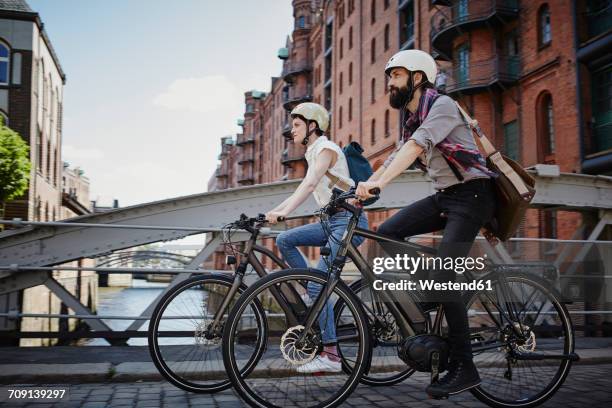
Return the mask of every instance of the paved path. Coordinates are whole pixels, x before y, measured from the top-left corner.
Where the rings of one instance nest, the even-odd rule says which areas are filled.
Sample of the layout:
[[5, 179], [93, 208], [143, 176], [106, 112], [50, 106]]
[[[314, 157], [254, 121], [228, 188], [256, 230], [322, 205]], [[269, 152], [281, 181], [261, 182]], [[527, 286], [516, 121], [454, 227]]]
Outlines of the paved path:
[[[37, 408], [50, 407], [81, 407], [85, 408], [106, 407], [214, 407], [230, 408], [246, 406], [231, 389], [226, 391], [212, 395], [201, 395], [185, 392], [165, 382], [146, 382], [124, 383], [111, 382], [107, 383], [94, 383], [69, 386], [70, 402], [51, 404], [3, 404], [3, 406], [29, 406]], [[410, 378], [403, 383], [392, 387], [370, 387], [360, 385], [342, 407], [407, 407], [414, 408], [437, 407], [486, 407], [467, 392], [446, 401], [429, 400], [423, 390], [426, 384], [426, 376], [417, 375]], [[567, 380], [554, 397], [542, 406], [547, 407], [591, 408], [612, 406], [612, 389], [610, 381], [612, 377], [612, 364], [578, 365], [573, 367]]]

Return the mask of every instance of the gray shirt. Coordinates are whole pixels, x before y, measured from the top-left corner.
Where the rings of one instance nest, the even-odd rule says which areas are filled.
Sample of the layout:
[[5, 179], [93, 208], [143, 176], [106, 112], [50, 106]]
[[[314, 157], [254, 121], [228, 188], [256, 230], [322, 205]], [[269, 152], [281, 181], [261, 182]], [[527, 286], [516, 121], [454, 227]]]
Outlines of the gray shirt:
[[[442, 155], [439, 149], [435, 148], [437, 144], [446, 138], [448, 142], [459, 144], [469, 149], [478, 150], [470, 128], [464, 121], [453, 99], [445, 95], [440, 95], [433, 104], [427, 116], [421, 125], [411, 136], [408, 140], [413, 140], [420, 146], [424, 148], [425, 158], [424, 164], [427, 168], [427, 173], [432, 182], [435, 189], [439, 190], [461, 182], [455, 175]], [[460, 166], [455, 166], [463, 177], [465, 182], [475, 178], [490, 178], [487, 174], [473, 167], [469, 173]], [[399, 141], [395, 149], [383, 164], [387, 168], [405, 142]]]

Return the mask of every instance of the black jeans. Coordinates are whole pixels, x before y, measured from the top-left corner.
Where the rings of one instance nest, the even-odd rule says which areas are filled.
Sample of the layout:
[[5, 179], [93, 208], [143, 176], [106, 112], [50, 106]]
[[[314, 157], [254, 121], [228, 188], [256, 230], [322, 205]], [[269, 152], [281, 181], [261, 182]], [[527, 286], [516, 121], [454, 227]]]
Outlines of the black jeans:
[[[380, 225], [377, 232], [398, 239], [431, 232], [443, 229], [443, 237], [438, 248], [438, 256], [442, 258], [450, 257], [454, 258], [467, 256], [480, 229], [493, 216], [495, 209], [495, 195], [492, 179], [481, 178], [468, 181], [437, 192], [402, 209]], [[451, 359], [472, 360], [472, 354], [466, 308], [461, 298], [461, 292], [448, 290], [446, 300], [442, 301], [449, 329], [449, 339], [451, 343]], [[454, 281], [456, 274], [451, 271], [435, 271], [430, 278], [440, 281]]]

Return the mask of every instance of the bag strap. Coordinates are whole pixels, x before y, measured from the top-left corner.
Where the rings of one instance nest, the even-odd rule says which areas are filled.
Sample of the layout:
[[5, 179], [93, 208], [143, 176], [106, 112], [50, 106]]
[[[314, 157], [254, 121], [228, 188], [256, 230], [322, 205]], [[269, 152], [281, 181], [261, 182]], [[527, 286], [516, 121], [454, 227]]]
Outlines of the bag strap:
[[482, 149], [487, 157], [498, 151], [497, 150], [484, 134], [481, 129], [479, 125], [477, 120], [471, 118], [465, 111], [457, 101], [455, 101], [457, 107], [468, 125], [478, 137], [475, 141], [477, 145], [482, 146]]
[[478, 137], [474, 139], [476, 143], [485, 153], [487, 158], [489, 158], [497, 165], [499, 170], [510, 180], [521, 196], [522, 196], [526, 199], [531, 199], [533, 196], [533, 192], [531, 192], [524, 181], [504, 159], [500, 152], [498, 152], [482, 131], [477, 120], [471, 118], [465, 111], [457, 101], [455, 101], [456, 105], [469, 126]]
[[333, 175], [328, 169], [325, 174], [331, 181], [329, 185], [330, 190], [333, 186], [337, 186], [343, 190], [346, 191], [350, 190], [351, 186], [351, 185], [339, 177], [335, 175]]

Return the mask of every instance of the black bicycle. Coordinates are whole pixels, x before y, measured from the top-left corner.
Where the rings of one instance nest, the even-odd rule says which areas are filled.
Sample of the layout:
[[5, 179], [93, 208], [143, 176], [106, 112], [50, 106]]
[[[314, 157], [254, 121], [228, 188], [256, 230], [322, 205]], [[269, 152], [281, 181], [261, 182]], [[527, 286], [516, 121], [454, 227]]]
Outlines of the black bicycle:
[[[223, 241], [228, 263], [235, 266], [234, 274], [201, 274], [185, 280], [174, 287], [160, 299], [151, 316], [148, 334], [148, 345], [153, 362], [161, 374], [173, 384], [188, 391], [200, 393], [213, 393], [232, 387], [222, 363], [221, 348], [221, 339], [228, 312], [241, 294], [246, 290], [245, 275], [262, 277], [268, 274], [259, 258], [266, 257], [272, 260], [273, 270], [287, 269], [288, 265], [267, 248], [256, 243], [266, 222], [265, 215], [261, 214], [252, 219], [242, 214], [239, 219], [223, 227]], [[385, 368], [360, 379], [363, 383], [371, 385], [392, 385], [402, 381], [414, 371], [403, 365], [393, 353], [397, 344], [397, 335], [393, 331], [396, 324], [389, 318], [383, 325], [373, 325], [372, 337], [379, 340], [375, 351], [378, 365]], [[241, 370], [249, 371], [263, 352], [268, 323], [261, 304], [257, 303], [248, 314], [254, 329], [243, 333], [255, 341], [256, 353], [247, 348], [243, 354], [250, 357], [242, 362]], [[283, 287], [281, 292], [273, 291], [276, 300], [289, 315], [293, 310], [285, 299], [296, 300], [300, 295], [289, 287]], [[239, 230], [245, 230], [251, 235], [241, 248], [232, 241], [232, 234]], [[357, 281], [351, 285], [352, 290], [364, 299], [368, 296], [369, 288]], [[267, 315], [273, 322], [279, 315]]]
[[[173, 384], [188, 391], [200, 393], [213, 393], [231, 387], [231, 383], [227, 377], [222, 361], [221, 350], [221, 339], [228, 312], [237, 299], [246, 289], [245, 276], [256, 275], [260, 277], [267, 276], [267, 272], [259, 257], [268, 257], [277, 269], [287, 268], [286, 264], [270, 250], [256, 243], [262, 229], [266, 221], [263, 213], [254, 219], [242, 214], [239, 219], [224, 226], [222, 230], [228, 264], [236, 266], [233, 274], [216, 273], [199, 274], [183, 281], [171, 289], [161, 298], [151, 316], [148, 333], [148, 345], [153, 362], [161, 374]], [[249, 308], [250, 318], [257, 322], [258, 330], [250, 334], [257, 338], [257, 343], [262, 349], [267, 329], [263, 306], [255, 302], [253, 308]], [[245, 230], [251, 235], [242, 248], [238, 248], [232, 241], [232, 234], [238, 230]], [[250, 355], [241, 365], [241, 369], [248, 371], [258, 359], [259, 353]]]
[[[289, 269], [270, 274], [247, 289], [236, 302], [227, 319], [223, 337], [223, 359], [230, 380], [241, 397], [252, 406], [271, 407], [334, 407], [346, 399], [365, 375], [373, 376], [388, 369], [386, 365], [378, 365], [372, 357], [373, 347], [385, 343], [393, 346], [394, 352], [411, 374], [416, 371], [429, 372], [433, 382], [447, 366], [449, 350], [442, 305], [427, 312], [410, 291], [373, 290], [369, 283], [379, 279], [363, 256], [351, 243], [354, 234], [403, 248], [410, 253], [436, 254], [435, 248], [390, 238], [356, 226], [363, 208], [348, 204], [347, 200], [356, 197], [353, 190], [344, 193], [336, 191], [329, 204], [320, 211], [322, 218], [340, 208], [351, 212], [352, 216], [336, 257], [331, 262], [328, 275], [313, 269]], [[474, 360], [482, 379], [481, 385], [470, 390], [482, 402], [495, 407], [533, 407], [550, 398], [563, 382], [577, 356], [574, 352], [574, 333], [569, 315], [559, 295], [554, 288], [538, 275], [487, 265], [486, 271], [478, 280], [489, 282], [487, 290], [476, 290], [465, 293]], [[342, 360], [342, 370], [308, 374], [299, 368], [316, 358], [323, 348], [318, 318], [327, 301], [335, 303], [335, 319], [339, 353]], [[349, 257], [365, 279], [358, 284], [368, 296], [359, 296], [339, 278]], [[317, 299], [310, 299], [306, 288], [309, 282], [323, 286]], [[265, 330], [259, 327], [260, 321], [251, 317], [249, 311], [263, 307]], [[468, 282], [476, 280], [470, 271], [463, 274]], [[244, 367], [244, 361], [254, 361], [247, 371]], [[262, 352], [262, 339], [253, 333], [264, 335]]]

